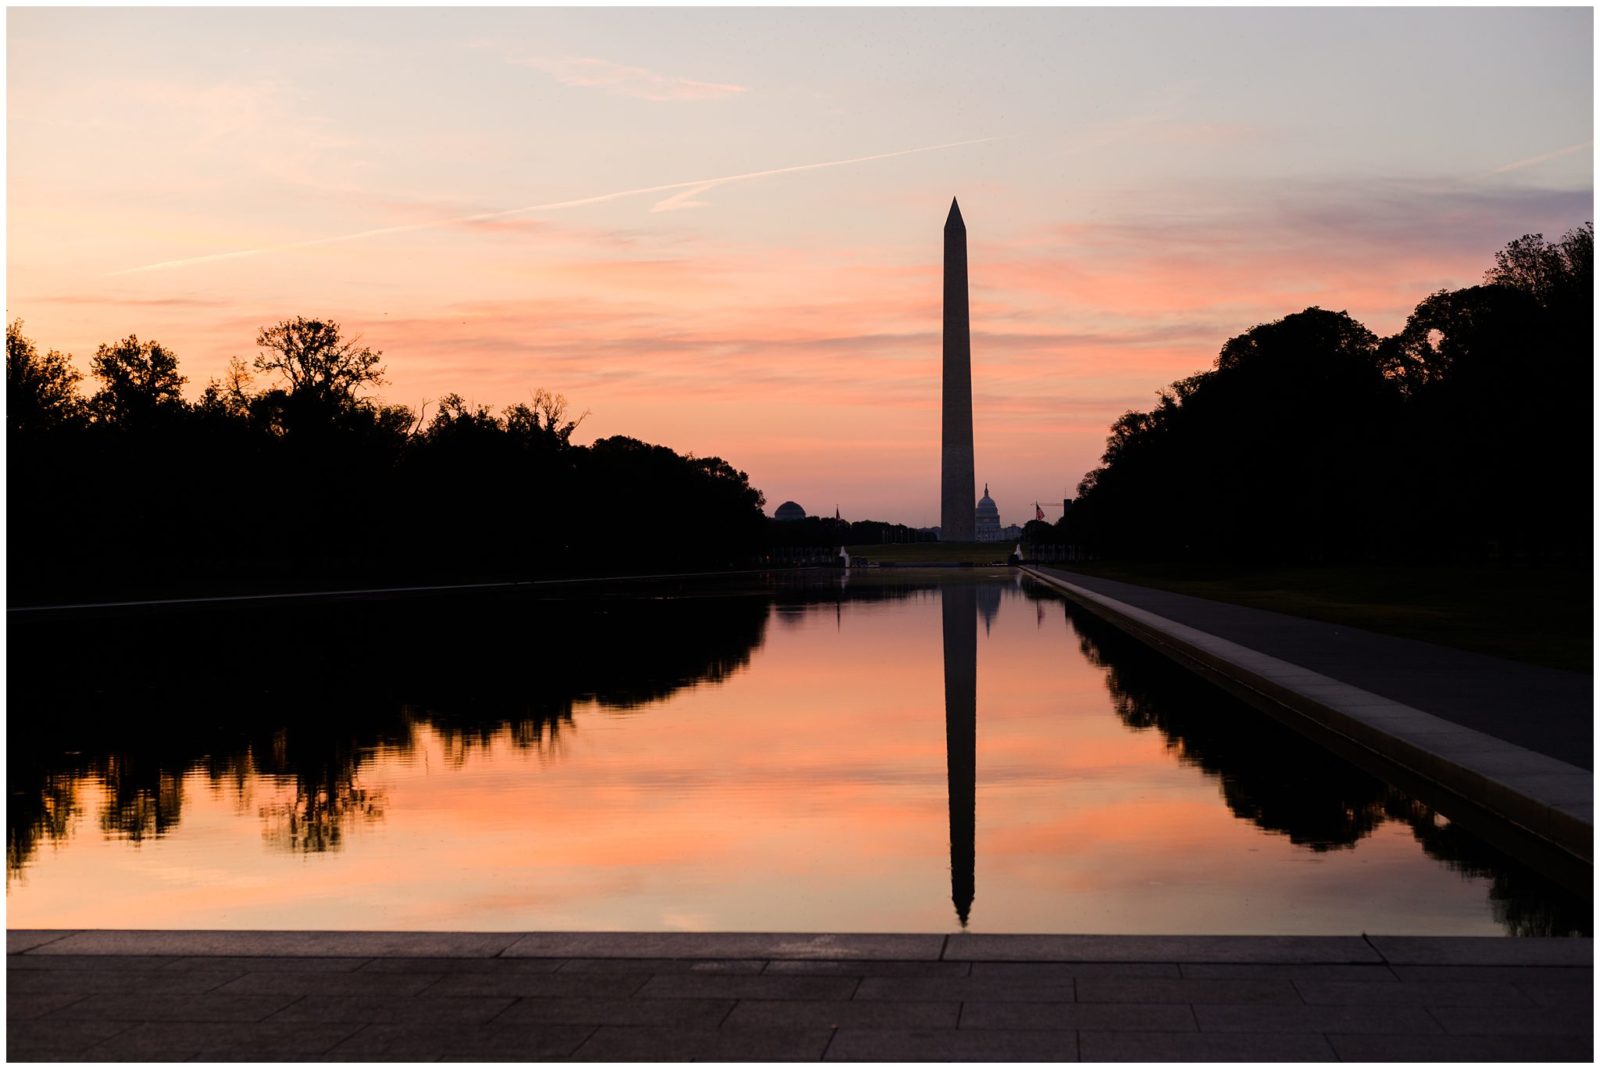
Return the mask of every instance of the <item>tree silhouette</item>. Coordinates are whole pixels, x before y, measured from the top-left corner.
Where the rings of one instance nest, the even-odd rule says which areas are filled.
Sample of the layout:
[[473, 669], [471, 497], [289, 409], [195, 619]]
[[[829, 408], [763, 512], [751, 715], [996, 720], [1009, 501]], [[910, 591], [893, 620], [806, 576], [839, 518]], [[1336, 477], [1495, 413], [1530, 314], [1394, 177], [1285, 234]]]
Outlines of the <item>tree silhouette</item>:
[[[407, 409], [382, 406], [361, 394], [363, 390], [385, 383], [380, 354], [343, 335], [340, 325], [330, 321], [298, 317], [263, 328], [255, 339], [260, 350], [251, 365], [255, 371], [272, 376], [272, 384], [250, 400], [254, 421], [276, 435], [301, 439], [312, 469], [317, 466], [309, 457], [330, 448], [343, 452], [352, 446], [351, 436], [366, 440], [379, 448], [395, 448], [416, 422]], [[337, 445], [328, 445], [331, 439], [344, 439]]]
[[1368, 503], [1385, 433], [1380, 421], [1395, 391], [1383, 374], [1376, 337], [1345, 313], [1312, 308], [1231, 338], [1222, 348], [1214, 369], [1173, 383], [1150, 412], [1127, 412], [1112, 425], [1101, 467], [1084, 480], [1068, 526], [1090, 524], [1089, 538], [1127, 553], [1182, 556], [1321, 557], [1350, 542], [1361, 505]]
[[[569, 417], [565, 398], [540, 388], [499, 415], [452, 392], [425, 423], [411, 410], [365, 392], [383, 381], [379, 354], [344, 336], [339, 324], [300, 317], [260, 329], [254, 364], [235, 358], [191, 406], [184, 403], [177, 360], [165, 347], [133, 337], [100, 348], [94, 369], [104, 386], [94, 401], [95, 421], [80, 420], [73, 368], [59, 353], [41, 357], [15, 321], [8, 330], [8, 376], [12, 387], [10, 485], [13, 513], [30, 521], [10, 528], [14, 605], [146, 596], [466, 581], [719, 567], [756, 560], [766, 538], [761, 495], [733, 465], [619, 437], [585, 448], [571, 439], [585, 416]], [[618, 511], [647, 516], [646, 523], [616, 524]], [[102, 532], [115, 528], [116, 545], [107, 546]]]
[[286, 384], [286, 393], [299, 401], [335, 411], [352, 403], [359, 389], [384, 383], [381, 354], [359, 344], [359, 339], [344, 339], [339, 324], [329, 321], [296, 317], [262, 329], [255, 342], [262, 350], [252, 363], [256, 371], [277, 373]]
[[34, 343], [22, 334], [23, 322], [18, 319], [8, 322], [6, 330], [6, 403], [8, 426], [12, 431], [27, 433], [53, 430], [80, 422], [85, 415], [82, 401], [77, 392], [77, 385], [83, 375], [70, 364], [70, 358], [53, 349], [40, 356]]
[[1059, 524], [1052, 524], [1045, 520], [1033, 519], [1024, 524], [1022, 540], [1026, 543], [1032, 545], [1057, 544], [1062, 542], [1062, 531]]
[[1434, 293], [1420, 302], [1399, 334], [1381, 340], [1345, 313], [1311, 308], [1228, 339], [1212, 369], [1171, 384], [1151, 411], [1130, 411], [1112, 423], [1101, 466], [1086, 475], [1065, 525], [1069, 540], [1107, 556], [1306, 564], [1338, 560], [1396, 560], [1476, 558], [1586, 559], [1590, 531], [1592, 334], [1592, 226], [1585, 225], [1553, 245], [1534, 234], [1507, 245], [1481, 286]]
[[228, 369], [221, 378], [214, 378], [209, 381], [195, 407], [198, 413], [208, 418], [228, 421], [245, 422], [250, 419], [253, 397], [252, 388], [255, 380], [249, 367], [240, 357], [232, 357]]
[[502, 424], [486, 405], [469, 405], [459, 394], [451, 393], [440, 399], [438, 411], [424, 432], [428, 440], [435, 443], [470, 436], [497, 437], [504, 428]]
[[177, 357], [154, 340], [141, 343], [134, 334], [112, 345], [101, 344], [91, 362], [91, 372], [103, 385], [89, 401], [90, 410], [99, 423], [127, 429], [144, 426], [155, 418], [180, 416], [186, 408], [181, 389], [187, 379], [179, 373]]
[[1593, 223], [1589, 222], [1566, 233], [1559, 242], [1547, 243], [1541, 234], [1524, 235], [1496, 253], [1496, 266], [1485, 273], [1485, 282], [1504, 285], [1521, 290], [1546, 307], [1574, 300], [1582, 302], [1592, 296], [1593, 259]]
[[566, 419], [567, 401], [563, 395], [549, 392], [540, 387], [533, 395], [529, 404], [520, 403], [506, 408], [504, 426], [507, 432], [526, 446], [542, 445], [555, 448], [569, 447], [571, 435], [587, 416], [587, 412], [572, 420]]

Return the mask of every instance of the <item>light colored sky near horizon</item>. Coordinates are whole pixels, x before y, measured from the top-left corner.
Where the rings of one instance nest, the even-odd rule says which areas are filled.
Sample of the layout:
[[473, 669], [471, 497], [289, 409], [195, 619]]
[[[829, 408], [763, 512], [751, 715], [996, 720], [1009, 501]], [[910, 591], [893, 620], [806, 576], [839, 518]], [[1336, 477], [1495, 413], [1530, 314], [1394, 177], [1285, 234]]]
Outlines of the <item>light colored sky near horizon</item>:
[[134, 332], [175, 349], [194, 394], [235, 355], [251, 357], [259, 327], [298, 314], [334, 318], [386, 356], [385, 400], [415, 407], [451, 391], [500, 408], [544, 386], [589, 413], [578, 440], [619, 433], [732, 462], [776, 504], [921, 525], [938, 522], [941, 228], [951, 195], [959, 195], [970, 238], [977, 480], [988, 482], [1006, 523], [1030, 518], [1034, 499], [1057, 503], [1098, 460], [1110, 422], [1175, 379], [1209, 367], [1227, 337], [1311, 305], [1346, 310], [1379, 334], [1394, 332], [1427, 292], [1477, 283], [1499, 247], [1528, 231], [1554, 236], [1593, 217], [1592, 10], [1587, 8], [1231, 9], [426, 9], [33, 8], [8, 10], [7, 310], [41, 346], [69, 351], [83, 370], [96, 345]]

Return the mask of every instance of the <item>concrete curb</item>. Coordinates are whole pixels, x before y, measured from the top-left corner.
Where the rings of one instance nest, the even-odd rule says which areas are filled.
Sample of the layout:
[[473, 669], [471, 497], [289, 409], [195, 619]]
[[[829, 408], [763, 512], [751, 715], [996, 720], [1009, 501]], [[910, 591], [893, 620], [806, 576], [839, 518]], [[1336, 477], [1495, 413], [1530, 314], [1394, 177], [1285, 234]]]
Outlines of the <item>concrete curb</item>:
[[1593, 847], [1593, 773], [1229, 641], [1087, 589], [1031, 566], [1020, 570], [1179, 663], [1218, 684], [1269, 715], [1313, 737], [1334, 736], [1592, 865]]

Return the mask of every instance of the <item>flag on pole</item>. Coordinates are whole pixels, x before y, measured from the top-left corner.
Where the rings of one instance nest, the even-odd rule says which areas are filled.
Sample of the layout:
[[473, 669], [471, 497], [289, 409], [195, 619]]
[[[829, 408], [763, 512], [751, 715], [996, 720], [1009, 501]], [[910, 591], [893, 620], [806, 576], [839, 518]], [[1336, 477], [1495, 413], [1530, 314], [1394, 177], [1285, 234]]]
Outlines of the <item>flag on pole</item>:
[[1046, 519], [1045, 515], [1040, 504], [1036, 501], [1036, 520], [1043, 521]]

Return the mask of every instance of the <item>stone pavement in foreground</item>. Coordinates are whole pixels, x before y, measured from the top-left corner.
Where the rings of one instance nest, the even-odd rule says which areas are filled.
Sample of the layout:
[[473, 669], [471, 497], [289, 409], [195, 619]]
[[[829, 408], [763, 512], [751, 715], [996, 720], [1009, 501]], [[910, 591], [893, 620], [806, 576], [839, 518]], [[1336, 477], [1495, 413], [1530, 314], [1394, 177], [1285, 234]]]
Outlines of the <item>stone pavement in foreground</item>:
[[1487, 938], [928, 935], [605, 934], [15, 931], [8, 933], [8, 1060], [387, 1060], [1182, 1061], [1592, 1061], [1592, 940]]

